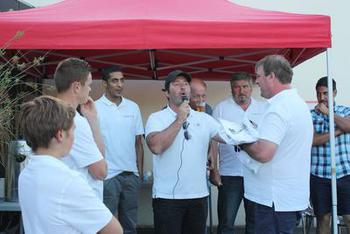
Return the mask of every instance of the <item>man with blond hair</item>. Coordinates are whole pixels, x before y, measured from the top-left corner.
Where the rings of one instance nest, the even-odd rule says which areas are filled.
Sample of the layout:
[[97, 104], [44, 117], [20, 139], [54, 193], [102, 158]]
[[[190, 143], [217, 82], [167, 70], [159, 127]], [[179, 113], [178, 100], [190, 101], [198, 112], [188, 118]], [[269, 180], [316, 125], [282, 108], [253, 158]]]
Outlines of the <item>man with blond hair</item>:
[[309, 109], [305, 102], [291, 86], [293, 72], [289, 63], [283, 56], [277, 55], [270, 55], [257, 62], [255, 67], [256, 75], [256, 82], [260, 88], [261, 96], [268, 99], [269, 105], [261, 120], [261, 124], [258, 127], [259, 138], [256, 142], [248, 144], [243, 144], [242, 147], [252, 158], [262, 163], [257, 172], [245, 187], [245, 197], [248, 203], [246, 211], [248, 216], [253, 218], [255, 233], [293, 233], [295, 227], [298, 212], [307, 208], [309, 203], [310, 154], [313, 134], [313, 126]]
[[89, 95], [91, 89], [92, 79], [91, 69], [89, 65], [86, 61], [76, 58], [69, 58], [60, 62], [57, 67], [54, 76], [55, 83], [58, 94], [57, 97], [73, 107], [75, 110], [80, 106], [80, 112], [76, 112], [74, 120], [75, 126], [74, 135], [75, 133], [75, 139], [71, 150], [67, 156], [61, 159], [71, 168], [81, 173], [82, 175], [93, 189], [98, 197], [102, 200], [103, 194], [103, 180], [107, 174], [107, 164], [103, 157], [104, 151], [104, 144], [100, 132], [95, 104]]

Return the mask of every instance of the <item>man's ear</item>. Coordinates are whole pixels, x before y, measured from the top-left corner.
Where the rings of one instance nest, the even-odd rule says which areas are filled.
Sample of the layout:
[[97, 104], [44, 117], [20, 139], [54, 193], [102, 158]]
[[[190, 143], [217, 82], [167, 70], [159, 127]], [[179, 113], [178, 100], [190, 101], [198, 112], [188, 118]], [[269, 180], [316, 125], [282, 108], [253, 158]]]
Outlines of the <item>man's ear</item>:
[[102, 80], [102, 85], [105, 90], [107, 87], [107, 81], [106, 80]]
[[164, 91], [167, 98], [168, 100], [169, 98], [169, 90], [166, 90]]
[[76, 81], [72, 83], [73, 92], [75, 93], [79, 93], [81, 87], [81, 83], [78, 81]]
[[64, 134], [62, 129], [60, 130], [58, 130], [55, 135], [56, 140], [60, 143], [61, 143], [63, 138], [63, 134]]
[[337, 90], [334, 90], [333, 93], [333, 97], [336, 97], [337, 93]]

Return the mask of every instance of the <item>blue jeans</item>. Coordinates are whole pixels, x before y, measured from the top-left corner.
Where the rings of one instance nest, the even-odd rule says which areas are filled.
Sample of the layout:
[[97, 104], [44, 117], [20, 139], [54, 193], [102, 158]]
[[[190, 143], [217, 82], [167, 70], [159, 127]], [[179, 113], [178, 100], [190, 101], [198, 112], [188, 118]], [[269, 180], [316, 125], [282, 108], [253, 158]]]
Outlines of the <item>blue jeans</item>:
[[254, 226], [254, 232], [251, 233], [260, 234], [293, 234], [296, 226], [297, 211], [285, 212], [279, 212], [275, 211], [274, 206], [272, 207], [265, 206], [246, 199], [246, 216], [249, 218], [245, 219], [249, 222], [254, 222], [253, 224], [247, 223], [248, 226]]
[[219, 221], [217, 234], [230, 234], [234, 233], [234, 225], [237, 213], [244, 194], [243, 177], [237, 176], [221, 176], [221, 180], [223, 185], [218, 188], [219, 193], [218, 194], [218, 221]]
[[104, 185], [103, 202], [111, 212], [111, 213], [117, 217], [124, 231], [124, 234], [136, 234], [137, 219], [138, 195], [139, 183], [139, 179], [136, 175], [131, 172], [124, 172], [104, 181]]
[[153, 199], [154, 226], [155, 230], [155, 234], [205, 234], [206, 228], [208, 197], [192, 199], [165, 199], [159, 198]]

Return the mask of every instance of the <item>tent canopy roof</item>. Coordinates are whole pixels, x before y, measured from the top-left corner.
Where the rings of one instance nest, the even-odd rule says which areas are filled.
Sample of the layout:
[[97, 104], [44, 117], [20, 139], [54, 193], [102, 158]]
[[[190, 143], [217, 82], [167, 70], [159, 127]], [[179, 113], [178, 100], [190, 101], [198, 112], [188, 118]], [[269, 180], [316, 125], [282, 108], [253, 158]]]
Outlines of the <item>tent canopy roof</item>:
[[9, 44], [9, 49], [16, 49], [27, 50], [28, 57], [38, 56], [46, 50], [51, 50], [45, 65], [53, 64], [66, 56], [73, 56], [83, 57], [92, 63], [93, 67], [97, 68], [112, 64], [122, 64], [131, 77], [138, 78], [152, 77], [156, 79], [163, 76], [174, 68], [182, 69], [207, 79], [226, 79], [226, 74], [241, 70], [251, 72], [256, 61], [268, 54], [276, 53], [285, 55], [294, 66], [298, 64], [331, 46], [330, 31], [330, 20], [329, 16], [295, 14], [261, 10], [240, 6], [226, 0], [67, 0], [47, 7], [0, 14], [0, 26], [1, 30], [0, 45], [9, 41], [19, 31], [23, 31], [24, 35], [21, 39], [13, 41]]

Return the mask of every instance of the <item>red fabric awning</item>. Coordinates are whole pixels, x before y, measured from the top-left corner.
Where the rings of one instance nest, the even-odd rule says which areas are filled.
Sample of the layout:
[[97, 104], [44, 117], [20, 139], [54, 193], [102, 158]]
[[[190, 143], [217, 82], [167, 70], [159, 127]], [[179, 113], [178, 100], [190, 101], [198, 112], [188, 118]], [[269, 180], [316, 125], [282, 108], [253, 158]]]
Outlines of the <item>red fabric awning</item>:
[[214, 79], [225, 80], [232, 71], [245, 71], [252, 72], [256, 61], [268, 54], [276, 53], [285, 55], [294, 66], [331, 47], [330, 20], [329, 16], [296, 14], [262, 10], [240, 6], [225, 0], [71, 0], [67, 0], [47, 7], [20, 11], [0, 13], [0, 45], [6, 43], [19, 31], [24, 31], [24, 36], [19, 40], [13, 42], [9, 45], [9, 49], [16, 49], [27, 50], [27, 57], [36, 56], [47, 50], [51, 51], [46, 63], [46, 73], [51, 70], [50, 66], [67, 56], [85, 57], [96, 68], [117, 63], [123, 65], [130, 76], [136, 79], [151, 78], [160, 78], [174, 68], [183, 69], [205, 79]]

